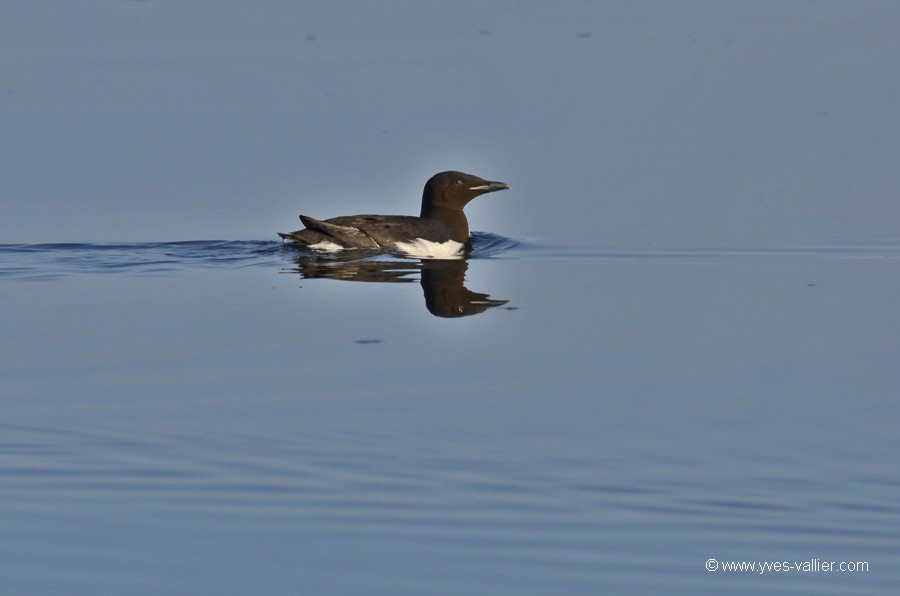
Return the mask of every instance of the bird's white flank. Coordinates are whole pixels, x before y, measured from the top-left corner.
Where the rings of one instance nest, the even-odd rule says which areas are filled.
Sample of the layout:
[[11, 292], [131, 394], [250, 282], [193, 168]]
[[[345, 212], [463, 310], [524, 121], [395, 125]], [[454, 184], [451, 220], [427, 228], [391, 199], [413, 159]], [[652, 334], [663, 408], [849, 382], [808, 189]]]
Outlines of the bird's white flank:
[[462, 257], [462, 252], [463, 244], [452, 240], [448, 240], [444, 242], [432, 242], [421, 238], [417, 238], [410, 242], [397, 242], [396, 247], [399, 251], [409, 256], [417, 258], [448, 259], [458, 259]]

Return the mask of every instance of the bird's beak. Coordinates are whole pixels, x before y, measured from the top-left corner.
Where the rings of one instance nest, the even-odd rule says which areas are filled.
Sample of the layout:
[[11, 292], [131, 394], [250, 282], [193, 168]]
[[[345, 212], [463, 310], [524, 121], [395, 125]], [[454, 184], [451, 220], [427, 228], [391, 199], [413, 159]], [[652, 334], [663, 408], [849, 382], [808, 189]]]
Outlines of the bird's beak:
[[477, 185], [470, 188], [470, 190], [477, 191], [484, 193], [497, 191], [511, 188], [507, 183], [487, 181], [482, 184]]

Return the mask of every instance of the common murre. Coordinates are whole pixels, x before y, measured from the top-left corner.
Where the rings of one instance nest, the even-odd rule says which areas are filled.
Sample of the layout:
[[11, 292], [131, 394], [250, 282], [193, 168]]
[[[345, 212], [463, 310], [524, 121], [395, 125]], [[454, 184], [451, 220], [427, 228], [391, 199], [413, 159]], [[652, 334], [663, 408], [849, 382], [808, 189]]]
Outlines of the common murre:
[[463, 208], [473, 199], [482, 194], [511, 188], [506, 183], [485, 180], [476, 176], [456, 171], [447, 171], [436, 174], [427, 181], [423, 191], [420, 216], [353, 215], [336, 217], [321, 221], [304, 215], [299, 216], [306, 229], [278, 234], [284, 239], [313, 249], [330, 251], [353, 248], [396, 250], [410, 255], [437, 258], [449, 258], [459, 255], [469, 241], [470, 232]]

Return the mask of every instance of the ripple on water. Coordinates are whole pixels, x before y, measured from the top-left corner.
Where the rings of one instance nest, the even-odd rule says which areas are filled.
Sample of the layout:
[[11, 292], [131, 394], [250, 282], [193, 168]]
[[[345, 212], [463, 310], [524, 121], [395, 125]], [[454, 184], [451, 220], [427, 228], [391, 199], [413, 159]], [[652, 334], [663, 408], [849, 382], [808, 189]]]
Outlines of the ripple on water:
[[[285, 255], [295, 256], [297, 251], [290, 246], [279, 241], [231, 241], [209, 240], [147, 243], [61, 243], [27, 244], [0, 244], [0, 278], [36, 281], [57, 279], [88, 274], [115, 274], [119, 273], [149, 275], [170, 273], [192, 268], [233, 268], [281, 265]], [[518, 245], [516, 241], [495, 234], [474, 232], [472, 258], [488, 258]], [[366, 258], [385, 258], [384, 255], [371, 255]]]
[[235, 267], [254, 266], [279, 262], [278, 257], [282, 250], [280, 242], [271, 241], [186, 241], [182, 242], [107, 244], [85, 243], [60, 243], [0, 245], [0, 278], [36, 280], [51, 280], [87, 274], [155, 274], [181, 270], [193, 267]]

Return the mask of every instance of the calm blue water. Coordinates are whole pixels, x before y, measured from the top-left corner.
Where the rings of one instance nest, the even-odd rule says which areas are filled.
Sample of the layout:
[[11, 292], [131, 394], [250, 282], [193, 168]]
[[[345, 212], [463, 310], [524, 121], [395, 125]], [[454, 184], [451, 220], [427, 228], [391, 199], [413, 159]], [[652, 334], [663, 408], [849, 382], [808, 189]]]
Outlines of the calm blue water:
[[[2, 421], [0, 425], [0, 582], [7, 594], [92, 593], [540, 594], [555, 593], [889, 593], [900, 579], [896, 561], [900, 538], [897, 466], [900, 327], [894, 303], [900, 289], [900, 246], [620, 251], [603, 247], [520, 244], [481, 234], [475, 245], [494, 247], [457, 270], [427, 270], [428, 263], [380, 257], [348, 263], [314, 261], [277, 242], [194, 242], [104, 245], [3, 245], [0, 250]], [[865, 562], [869, 571], [708, 572], [709, 560]], [[426, 308], [424, 276], [443, 274], [438, 291], [490, 302], [480, 312], [460, 317], [436, 316]]]
[[[527, 595], [568, 594], [894, 594], [900, 582], [900, 316], [900, 202], [900, 76], [900, 2], [682, 0], [380, 2], [368, 0], [42, 2], [0, 2], [0, 595], [101, 594]], [[299, 212], [318, 218], [357, 213], [416, 214], [425, 180], [452, 168], [511, 185], [466, 207], [477, 249], [467, 261], [426, 262], [365, 253], [312, 259], [277, 241], [276, 232], [297, 229]]]

